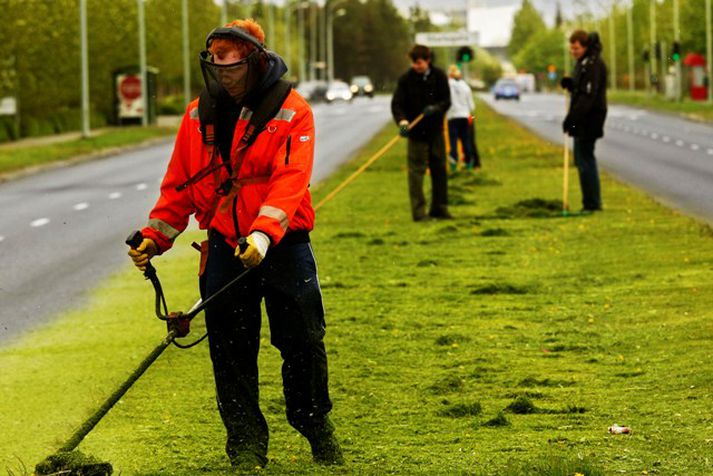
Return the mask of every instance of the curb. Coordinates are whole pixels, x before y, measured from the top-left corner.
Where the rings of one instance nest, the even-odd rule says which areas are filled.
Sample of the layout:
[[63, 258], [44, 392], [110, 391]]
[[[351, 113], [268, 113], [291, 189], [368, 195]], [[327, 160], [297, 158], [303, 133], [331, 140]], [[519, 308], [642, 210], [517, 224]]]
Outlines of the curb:
[[162, 137], [151, 138], [135, 144], [107, 148], [97, 151], [46, 164], [38, 165], [29, 167], [12, 172], [0, 173], [0, 183], [3, 183], [16, 180], [47, 171], [81, 164], [87, 162], [104, 158], [122, 153], [140, 150], [161, 144], [174, 142], [175, 138], [174, 134]]

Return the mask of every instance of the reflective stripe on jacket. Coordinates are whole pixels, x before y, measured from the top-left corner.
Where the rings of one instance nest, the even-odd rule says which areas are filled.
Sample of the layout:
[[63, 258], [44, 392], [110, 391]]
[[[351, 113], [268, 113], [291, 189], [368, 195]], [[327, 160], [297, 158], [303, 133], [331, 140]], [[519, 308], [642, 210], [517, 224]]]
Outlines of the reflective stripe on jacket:
[[[177, 236], [186, 228], [191, 214], [195, 215], [201, 229], [214, 229], [225, 237], [231, 246], [237, 246], [237, 239], [257, 230], [269, 236], [273, 245], [278, 244], [287, 231], [311, 231], [314, 224], [314, 213], [308, 188], [312, 170], [314, 149], [314, 123], [311, 109], [305, 100], [294, 89], [284, 102], [281, 109], [245, 153], [240, 171], [236, 170], [239, 187], [236, 194], [223, 198], [231, 201], [216, 208], [216, 189], [230, 176], [225, 166], [182, 191], [175, 191], [177, 187], [212, 163], [210, 148], [203, 143], [200, 128], [197, 98], [189, 105], [179, 128], [172, 156], [162, 183], [160, 196], [149, 216], [148, 226], [142, 230], [145, 237], [153, 239], [157, 244], [161, 253], [169, 249]], [[249, 109], [243, 108], [235, 129], [231, 153], [231, 164], [235, 165], [236, 153], [252, 113]], [[239, 236], [235, 232], [234, 218], [238, 220]], [[214, 160], [221, 160], [217, 153]]]

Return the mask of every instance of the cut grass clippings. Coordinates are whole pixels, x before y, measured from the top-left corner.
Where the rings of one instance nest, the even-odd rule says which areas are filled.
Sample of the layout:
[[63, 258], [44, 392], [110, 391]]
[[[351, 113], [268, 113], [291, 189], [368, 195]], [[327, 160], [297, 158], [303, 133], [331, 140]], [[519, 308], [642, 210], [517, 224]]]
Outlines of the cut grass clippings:
[[9, 145], [0, 149], [0, 179], [3, 174], [20, 171], [70, 159], [89, 154], [95, 154], [101, 151], [129, 145], [135, 145], [153, 138], [170, 136], [175, 134], [175, 129], [153, 126], [144, 128], [140, 127], [127, 127], [110, 129], [88, 139], [77, 139], [51, 144], [27, 147], [23, 146], [14, 147]]
[[[553, 200], [561, 197], [561, 151], [479, 104], [478, 134], [484, 170], [475, 174], [459, 172], [450, 179], [464, 200], [451, 208], [455, 221], [415, 223], [410, 219], [406, 181], [405, 142], [396, 147], [318, 212], [313, 241], [324, 295], [333, 415], [348, 463], [344, 468], [320, 468], [311, 462], [308, 445], [285, 421], [278, 351], [270, 346], [268, 325], [263, 325], [260, 377], [261, 402], [272, 433], [266, 475], [389, 474], [526, 474], [530, 475], [671, 474], [701, 475], [713, 473], [713, 323], [713, 245], [710, 229], [654, 202], [647, 196], [604, 175], [602, 182], [606, 211], [587, 216], [541, 218], [515, 215], [498, 218], [494, 210], [537, 198]], [[152, 317], [152, 288], [127, 264], [123, 271], [97, 289], [88, 307], [65, 315], [0, 350], [0, 464], [12, 470], [33, 465], [51, 453], [161, 339], [165, 328]], [[230, 470], [224, 451], [224, 432], [216, 407], [208, 348], [203, 344], [188, 351], [170, 348], [82, 443], [80, 451], [111, 463], [120, 474], [227, 474]], [[168, 256], [155, 259], [172, 310], [188, 309], [197, 294], [198, 255], [188, 244], [201, 233], [186, 233]], [[362, 152], [361, 157], [313, 192], [320, 199], [396, 132], [389, 127]], [[520, 396], [542, 411], [523, 414], [503, 411]], [[606, 429], [615, 423], [632, 427], [631, 435], [610, 435]], [[197, 318], [192, 335], [199, 336], [204, 328]]]

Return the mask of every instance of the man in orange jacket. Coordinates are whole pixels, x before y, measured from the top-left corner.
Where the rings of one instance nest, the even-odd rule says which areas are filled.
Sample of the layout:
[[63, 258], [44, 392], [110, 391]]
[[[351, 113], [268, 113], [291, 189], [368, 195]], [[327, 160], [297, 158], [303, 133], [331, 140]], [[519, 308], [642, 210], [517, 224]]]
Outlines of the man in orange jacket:
[[[201, 262], [201, 290], [204, 297], [211, 296], [248, 267], [253, 271], [206, 309], [206, 321], [220, 413], [227, 430], [226, 451], [234, 467], [249, 470], [267, 463], [268, 428], [258, 402], [258, 356], [261, 320], [260, 305], [264, 296], [273, 345], [279, 349], [283, 358], [282, 372], [288, 422], [309, 440], [315, 462], [340, 465], [344, 461], [328, 415], [332, 407], [328, 392], [327, 358], [323, 338], [325, 332], [324, 309], [309, 235], [315, 220], [308, 187], [312, 169], [315, 137], [312, 111], [304, 99], [279, 78], [288, 70], [281, 57], [263, 47], [264, 31], [252, 20], [237, 20], [210, 33], [200, 59], [206, 88], [188, 107], [181, 124], [158, 202], [150, 213], [142, 245], [129, 253], [137, 267], [143, 270], [151, 258], [170, 249], [175, 238], [187, 227], [189, 216], [194, 213], [201, 229], [208, 230], [208, 241]], [[262, 128], [253, 123], [270, 102], [277, 105]], [[237, 244], [239, 237], [247, 236], [247, 248], [241, 251]]]

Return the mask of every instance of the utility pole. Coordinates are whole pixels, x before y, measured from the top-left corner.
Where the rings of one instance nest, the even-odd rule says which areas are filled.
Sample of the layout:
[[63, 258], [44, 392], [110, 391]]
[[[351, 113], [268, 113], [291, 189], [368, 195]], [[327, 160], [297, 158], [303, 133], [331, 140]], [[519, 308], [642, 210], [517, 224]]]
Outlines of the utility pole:
[[635, 90], [636, 75], [635, 71], [634, 54], [633, 15], [633, 1], [631, 7], [627, 9], [627, 43], [629, 79], [629, 91], [632, 92]]
[[616, 8], [612, 4], [609, 21], [610, 53], [611, 88], [613, 92], [617, 90], [617, 66], [616, 59], [617, 61], [616, 48], [615, 21]]
[[184, 98], [184, 106], [187, 106], [191, 99], [191, 88], [190, 65], [189, 52], [190, 54], [189, 41], [189, 23], [188, 0], [182, 0], [182, 34], [183, 52]]
[[713, 15], [711, 5], [711, 0], [706, 0], [706, 60], [708, 63], [708, 102], [713, 105], [713, 35], [711, 32], [713, 21]]
[[91, 135], [90, 127], [89, 92], [88, 59], [87, 34], [87, 23], [86, 0], [80, 0], [79, 4], [80, 10], [80, 21], [81, 65], [81, 100], [82, 122], [82, 137], [87, 138]]
[[650, 0], [650, 28], [651, 58], [650, 56], [651, 66], [652, 86], [655, 92], [658, 90], [658, 79], [654, 80], [654, 79], [658, 72], [657, 68], [656, 45], [657, 40], [656, 27], [656, 0]]
[[326, 47], [327, 41], [326, 36], [326, 11], [328, 7], [327, 1], [325, 0], [323, 6], [320, 10], [320, 54], [319, 54], [321, 70], [321, 79], [327, 79], [326, 76], [327, 71], [325, 67], [327, 62], [326, 57]]
[[146, 57], [146, 39], [145, 28], [144, 5], [144, 0], [137, 0], [138, 12], [139, 40], [139, 54], [142, 100], [142, 126], [148, 126], [148, 83]]
[[223, 0], [221, 10], [221, 21], [220, 25], [222, 26], [228, 23], [228, 0]]

